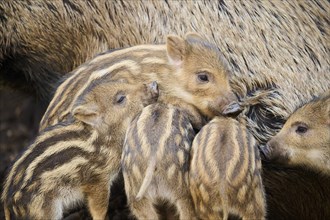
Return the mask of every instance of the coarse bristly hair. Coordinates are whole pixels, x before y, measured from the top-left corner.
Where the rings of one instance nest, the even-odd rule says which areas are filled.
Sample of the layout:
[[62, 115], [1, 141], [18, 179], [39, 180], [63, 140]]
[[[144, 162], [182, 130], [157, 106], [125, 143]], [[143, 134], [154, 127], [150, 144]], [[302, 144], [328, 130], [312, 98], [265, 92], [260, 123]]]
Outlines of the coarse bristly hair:
[[[109, 80], [118, 79], [132, 83], [157, 81], [160, 89], [160, 100], [163, 102], [181, 105], [183, 103], [189, 104], [192, 108], [196, 108], [201, 114], [210, 118], [216, 115], [220, 115], [227, 105], [238, 100], [230, 87], [229, 77], [231, 74], [220, 50], [195, 33], [187, 33], [184, 38], [174, 35], [167, 36], [166, 44], [156, 45], [139, 45], [113, 52], [104, 53], [94, 58], [80, 66], [70, 73], [70, 77], [58, 87], [40, 123], [40, 131], [46, 127], [67, 119], [70, 107], [75, 97], [77, 97], [81, 90], [85, 87]], [[205, 77], [204, 81], [199, 77]], [[196, 123], [193, 123], [195, 128]]]
[[140, 44], [164, 42], [165, 36], [170, 33], [181, 35], [189, 31], [197, 32], [206, 36], [221, 49], [233, 70], [232, 84], [236, 93], [241, 97], [245, 97], [252, 91], [265, 88], [279, 91], [268, 98], [261, 100], [259, 104], [251, 107], [249, 124], [258, 140], [265, 142], [280, 128], [286, 118], [303, 102], [308, 101], [330, 87], [330, 78], [329, 69], [330, 59], [328, 46], [330, 31], [327, 24], [330, 19], [329, 11], [330, 5], [328, 1], [296, 1], [280, 2], [276, 1], [262, 2], [234, 2], [229, 0], [204, 2], [200, 1], [148, 1], [148, 3], [137, 1], [90, 1], [86, 2], [77, 0], [65, 1], [35, 1], [31, 2], [6, 0], [0, 2], [0, 9], [3, 15], [0, 21], [0, 65], [0, 80], [2, 85], [11, 85], [17, 88], [36, 91], [39, 97], [49, 99], [58, 79], [63, 75], [92, 57], [97, 53], [113, 48], [125, 47]]
[[[18, 1], [2, 0], [0, 6], [0, 84], [33, 91], [48, 101], [55, 86], [54, 82], [67, 72], [78, 66], [98, 53], [111, 48], [125, 47], [143, 43], [157, 43], [164, 42], [164, 36], [170, 33], [181, 35], [189, 31], [195, 31], [209, 37], [223, 52], [235, 74], [232, 80], [235, 92], [243, 99], [248, 95], [247, 91], [255, 91], [261, 88], [278, 89], [271, 100], [263, 99], [262, 105], [251, 106], [254, 113], [250, 115], [248, 126], [259, 129], [252, 134], [265, 143], [280, 128], [288, 117], [296, 108], [329, 88], [330, 84], [329, 66], [330, 62], [328, 45], [330, 33], [328, 26], [330, 18], [329, 10], [330, 6], [329, 1], [323, 0], [236, 2], [230, 0], [212, 1], [165, 1], [151, 0], [146, 5], [144, 1], [82, 1], [78, 0], [62, 1]], [[311, 172], [294, 168], [284, 168], [265, 164], [263, 177], [268, 195], [269, 219], [290, 218], [323, 219], [330, 217], [330, 199], [324, 195], [330, 195], [330, 178], [322, 177]], [[263, 116], [267, 123], [278, 124], [275, 129], [264, 125]], [[266, 80], [271, 81], [271, 87], [267, 86]], [[257, 121], [252, 115], [260, 119]]]

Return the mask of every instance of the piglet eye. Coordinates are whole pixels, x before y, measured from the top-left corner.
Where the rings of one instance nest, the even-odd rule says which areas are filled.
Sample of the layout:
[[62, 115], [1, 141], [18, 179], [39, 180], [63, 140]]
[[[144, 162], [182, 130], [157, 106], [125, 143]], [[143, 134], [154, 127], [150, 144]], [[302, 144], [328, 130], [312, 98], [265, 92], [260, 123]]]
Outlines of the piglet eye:
[[124, 103], [125, 99], [126, 101], [126, 96], [122, 94], [120, 94], [116, 96], [116, 104], [120, 104]]
[[298, 125], [300, 126], [297, 126], [296, 131], [296, 133], [301, 134], [306, 133], [308, 129], [307, 126], [302, 125]]
[[205, 83], [209, 82], [209, 77], [207, 73], [208, 72], [201, 72], [197, 74], [197, 78], [199, 82]]

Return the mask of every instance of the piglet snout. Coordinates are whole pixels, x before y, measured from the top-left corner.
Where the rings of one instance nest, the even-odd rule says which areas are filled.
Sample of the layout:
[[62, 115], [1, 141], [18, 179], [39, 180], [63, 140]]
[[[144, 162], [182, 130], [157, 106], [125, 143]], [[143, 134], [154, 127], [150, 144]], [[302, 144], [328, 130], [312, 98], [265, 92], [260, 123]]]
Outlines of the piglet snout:
[[271, 150], [269, 146], [270, 145], [265, 144], [267, 145], [260, 145], [258, 146], [261, 156], [261, 157], [263, 160], [267, 160], [267, 161], [271, 160]]
[[242, 107], [238, 102], [234, 101], [235, 102], [232, 102], [223, 109], [222, 114], [225, 115], [234, 114], [239, 112], [242, 111]]
[[238, 101], [236, 96], [232, 92], [228, 92], [230, 93], [225, 94], [218, 98], [216, 102], [217, 102], [218, 108], [220, 112], [220, 114], [225, 115], [239, 113], [237, 112], [241, 111], [241, 107]]

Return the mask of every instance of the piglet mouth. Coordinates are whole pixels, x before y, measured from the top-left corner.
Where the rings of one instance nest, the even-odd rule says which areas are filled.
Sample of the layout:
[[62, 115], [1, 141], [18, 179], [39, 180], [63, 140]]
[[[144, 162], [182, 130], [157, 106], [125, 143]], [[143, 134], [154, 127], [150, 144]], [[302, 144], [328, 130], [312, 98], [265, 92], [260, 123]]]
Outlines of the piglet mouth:
[[212, 111], [215, 115], [222, 116], [236, 116], [241, 112], [241, 108], [239, 104], [236, 102], [232, 102], [230, 103], [225, 103], [219, 106], [219, 104], [215, 109], [213, 106]]
[[211, 105], [209, 109], [208, 107], [209, 114], [210, 112], [210, 117], [213, 116], [211, 117], [215, 116], [219, 116], [222, 115], [222, 111], [217, 108], [216, 108], [212, 106]]

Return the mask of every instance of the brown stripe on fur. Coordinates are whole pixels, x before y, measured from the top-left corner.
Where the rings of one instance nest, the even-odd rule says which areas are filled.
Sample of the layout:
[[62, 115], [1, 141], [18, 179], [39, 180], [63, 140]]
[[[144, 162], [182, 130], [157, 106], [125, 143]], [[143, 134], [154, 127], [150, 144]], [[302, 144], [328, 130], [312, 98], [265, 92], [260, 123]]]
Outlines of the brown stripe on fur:
[[[10, 171], [13, 172], [18, 172], [21, 170], [25, 170], [26, 166], [26, 164], [30, 164], [35, 158], [43, 154], [44, 151], [50, 147], [60, 142], [66, 143], [63, 140], [67, 141], [74, 140], [77, 138], [79, 132], [82, 132], [80, 131], [70, 131], [70, 130], [65, 133], [60, 133], [54, 136], [50, 136], [50, 137], [35, 145], [36, 146], [33, 146], [29, 147], [34, 149], [28, 154], [25, 153], [21, 156], [25, 156], [24, 160], [20, 161], [20, 163], [19, 164], [15, 164], [14, 170]], [[6, 180], [9, 181], [9, 185], [13, 185], [14, 178], [10, 180]], [[81, 140], [84, 141], [84, 136], [81, 136]], [[90, 132], [86, 131], [84, 132], [87, 134]], [[17, 180], [15, 180], [15, 182], [20, 182]], [[25, 176], [21, 176], [21, 180], [23, 177]], [[59, 129], [61, 128], [56, 128]]]
[[[152, 57], [167, 60], [166, 54], [164, 48], [161, 46], [156, 47], [158, 50], [151, 50], [148, 48], [153, 48], [153, 45], [143, 45], [132, 48], [124, 49], [110, 53], [104, 54], [92, 60], [88, 63], [86, 63], [75, 71], [73, 76], [65, 82], [59, 87], [42, 120], [40, 124], [40, 129], [42, 130], [47, 126], [52, 125], [54, 120], [63, 120], [67, 115], [69, 113], [67, 109], [70, 109], [71, 103], [67, 100], [69, 99], [73, 100], [78, 90], [83, 88], [85, 83], [89, 81], [91, 77], [99, 71], [107, 68], [113, 66], [113, 65], [122, 61], [129, 60], [139, 63], [147, 57]], [[105, 74], [104, 78], [112, 77], [117, 78], [116, 73], [125, 70], [129, 71], [129, 68], [124, 67], [120, 67], [120, 68]], [[151, 64], [145, 64], [148, 71], [151, 68], [156, 68], [152, 65], [160, 65], [156, 63]], [[168, 68], [168, 65], [161, 64], [164, 68]], [[136, 75], [132, 72], [131, 72], [130, 76]], [[131, 53], [127, 53], [127, 51], [131, 51]]]

